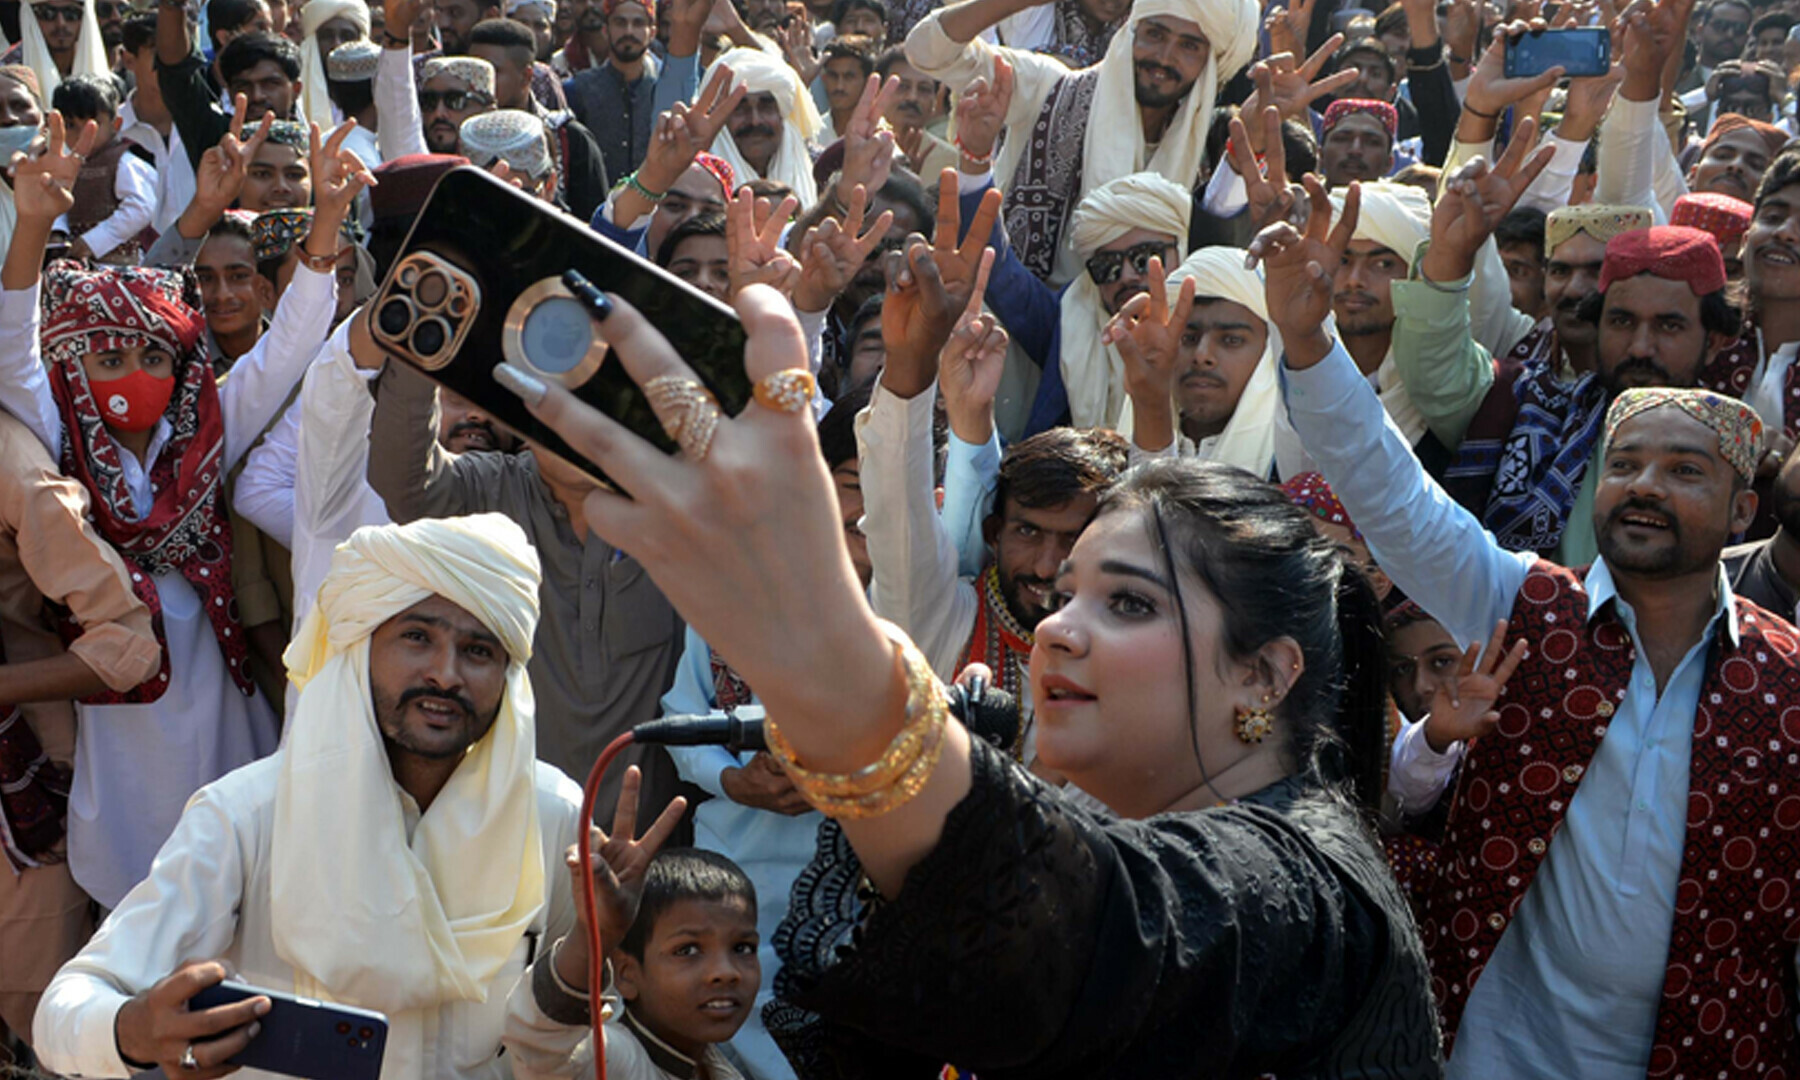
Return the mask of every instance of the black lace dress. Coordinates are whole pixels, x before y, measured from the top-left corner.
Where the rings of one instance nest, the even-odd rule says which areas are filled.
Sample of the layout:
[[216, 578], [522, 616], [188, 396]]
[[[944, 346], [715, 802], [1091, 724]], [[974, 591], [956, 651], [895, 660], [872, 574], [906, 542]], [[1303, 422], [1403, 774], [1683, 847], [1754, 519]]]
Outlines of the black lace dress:
[[945, 1063], [985, 1080], [1119, 1077], [1140, 1080], [1203, 1077], [1427, 1078], [1442, 1075], [1438, 1029], [1424, 952], [1410, 913], [1370, 834], [1347, 807], [1286, 780], [1230, 807], [1132, 822], [1102, 819], [1072, 805], [979, 739], [973, 743], [973, 790], [950, 814], [937, 849], [911, 871], [897, 900], [881, 903], [860, 886], [861, 869], [838, 827], [828, 823], [774, 943], [784, 964], [764, 1020], [804, 1080], [847, 1078], [934, 1080]]

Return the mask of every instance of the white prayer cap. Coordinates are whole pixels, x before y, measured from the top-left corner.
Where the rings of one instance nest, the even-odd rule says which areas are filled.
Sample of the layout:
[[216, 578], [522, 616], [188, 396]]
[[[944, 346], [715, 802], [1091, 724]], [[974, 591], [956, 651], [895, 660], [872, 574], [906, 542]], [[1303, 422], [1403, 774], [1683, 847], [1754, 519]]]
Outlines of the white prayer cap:
[[[1410, 270], [1414, 262], [1419, 245], [1429, 238], [1433, 207], [1428, 196], [1419, 187], [1387, 181], [1361, 182], [1360, 215], [1353, 239], [1373, 242], [1389, 249], [1402, 258]], [[1346, 189], [1338, 189], [1331, 193], [1335, 219], [1342, 214]]]
[[462, 122], [459, 133], [461, 149], [474, 165], [486, 168], [496, 159], [505, 161], [513, 172], [535, 180], [546, 176], [552, 167], [545, 123], [534, 114], [520, 110], [503, 109], [473, 115]]
[[439, 77], [446, 77], [462, 82], [466, 89], [480, 93], [492, 98], [495, 92], [495, 70], [487, 60], [468, 56], [439, 56], [425, 61], [420, 70], [419, 77], [420, 85]]
[[338, 46], [330, 54], [327, 60], [327, 73], [331, 80], [343, 82], [371, 81], [375, 78], [382, 50], [370, 40], [358, 39]]
[[1077, 206], [1071, 219], [1071, 244], [1084, 258], [1103, 245], [1134, 229], [1143, 229], [1171, 235], [1182, 252], [1186, 251], [1193, 198], [1188, 190], [1154, 172], [1139, 172], [1115, 179], [1088, 193]]
[[554, 22], [557, 8], [556, 0], [507, 0], [504, 10], [506, 16], [510, 16], [521, 10], [534, 7], [540, 9]]

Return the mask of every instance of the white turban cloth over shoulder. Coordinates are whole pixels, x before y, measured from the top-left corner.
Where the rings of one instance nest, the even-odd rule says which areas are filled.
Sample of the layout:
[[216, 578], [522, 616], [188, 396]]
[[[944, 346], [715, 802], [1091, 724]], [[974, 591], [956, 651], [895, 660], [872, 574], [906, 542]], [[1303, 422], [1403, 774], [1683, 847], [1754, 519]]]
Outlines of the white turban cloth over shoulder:
[[744, 86], [749, 94], [772, 93], [783, 115], [782, 139], [765, 172], [754, 169], [741, 153], [728, 127], [720, 129], [710, 151], [731, 164], [740, 183], [763, 178], [783, 183], [793, 191], [803, 210], [816, 204], [818, 196], [809, 146], [822, 131], [822, 120], [811, 94], [803, 88], [794, 70], [781, 56], [761, 49], [740, 47], [722, 53], [697, 84], [705, 87], [721, 64], [733, 73], [732, 88]]
[[[1084, 268], [1070, 281], [1060, 304], [1061, 337], [1060, 364], [1074, 427], [1116, 427], [1126, 400], [1123, 363], [1114, 346], [1102, 345], [1101, 334], [1111, 317], [1102, 303], [1100, 289]], [[1110, 181], [1084, 197], [1072, 215], [1070, 233], [1075, 254], [1083, 261], [1101, 247], [1136, 229], [1170, 235], [1179, 251], [1185, 255], [1193, 200], [1188, 189], [1154, 172], [1140, 172]]]
[[[1283, 349], [1278, 329], [1268, 316], [1262, 271], [1245, 269], [1246, 250], [1239, 248], [1216, 246], [1197, 250], [1174, 270], [1165, 283], [1172, 306], [1185, 279], [1196, 279], [1196, 300], [1223, 300], [1242, 305], [1266, 326], [1267, 342], [1256, 368], [1247, 381], [1227, 424], [1203, 455], [1205, 459], [1242, 468], [1261, 478], [1269, 479], [1277, 454], [1277, 434], [1282, 425], [1283, 408], [1277, 365]], [[1176, 428], [1177, 451], [1183, 455], [1199, 454], [1199, 448]], [[1129, 401], [1118, 430], [1130, 439], [1134, 422]], [[1179, 401], [1173, 410], [1179, 426]]]
[[[21, 63], [33, 70], [38, 79], [44, 112], [49, 112], [52, 97], [61, 80], [61, 73], [50, 53], [49, 48], [31, 8], [37, 3], [52, 3], [56, 0], [33, 0], [21, 7]], [[111, 70], [98, 20], [94, 0], [81, 0], [82, 14], [70, 75], [106, 75]]]
[[[1391, 250], [1403, 260], [1410, 274], [1420, 245], [1429, 238], [1433, 207], [1429, 197], [1419, 187], [1387, 181], [1361, 182], [1360, 215], [1352, 240], [1373, 242]], [[1391, 350], [1376, 373], [1376, 387], [1385, 409], [1409, 442], [1416, 445], [1428, 429], [1427, 422], [1407, 393]], [[1343, 212], [1345, 189], [1331, 192], [1334, 220]]]
[[[293, 967], [297, 993], [382, 1009], [392, 1022], [387, 1055], [413, 1060], [413, 1076], [423, 1045], [423, 1020], [405, 1013], [458, 1001], [479, 1002], [538, 914], [545, 898], [546, 878], [535, 785], [534, 701], [526, 668], [539, 615], [540, 564], [522, 529], [508, 517], [493, 513], [360, 528], [337, 549], [317, 599], [284, 657], [299, 694], [278, 774], [272, 849], [272, 927], [276, 952]], [[371, 703], [370, 638], [385, 621], [436, 595], [468, 611], [497, 637], [509, 656], [503, 697], [492, 729], [471, 747], [407, 838], [402, 791], [393, 776]]]
[[300, 103], [303, 119], [319, 126], [322, 137], [329, 134], [339, 121], [329, 95], [327, 79], [326, 57], [321, 51], [317, 37], [319, 27], [336, 18], [344, 18], [356, 25], [362, 38], [368, 38], [371, 27], [369, 10], [363, 0], [309, 0], [300, 11], [303, 34], [301, 56], [303, 95]]

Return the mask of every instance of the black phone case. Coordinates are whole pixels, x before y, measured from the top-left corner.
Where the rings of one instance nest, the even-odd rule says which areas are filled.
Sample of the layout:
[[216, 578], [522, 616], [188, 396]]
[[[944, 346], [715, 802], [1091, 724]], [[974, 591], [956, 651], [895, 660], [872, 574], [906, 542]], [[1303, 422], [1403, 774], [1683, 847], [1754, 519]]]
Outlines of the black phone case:
[[189, 1011], [198, 1011], [258, 996], [268, 996], [273, 1007], [260, 1020], [261, 1029], [242, 1052], [228, 1060], [234, 1065], [313, 1080], [379, 1080], [388, 1030], [387, 1019], [377, 1012], [315, 1001], [227, 981], [203, 989], [189, 1000]]
[[[519, 436], [545, 447], [599, 480], [615, 487], [598, 464], [584, 458], [532, 416], [516, 396], [493, 380], [492, 369], [505, 359], [502, 342], [506, 314], [521, 293], [572, 268], [580, 271], [599, 289], [622, 297], [652, 322], [729, 415], [737, 415], [751, 399], [752, 388], [744, 368], [745, 333], [733, 310], [595, 232], [572, 217], [477, 168], [459, 167], [442, 176], [424, 205], [369, 309], [378, 316], [399, 287], [396, 278], [408, 255], [422, 252], [437, 256], [476, 278], [481, 294], [462, 341], [448, 361], [422, 366], [415, 355], [387, 349], [433, 380], [478, 405]], [[609, 353], [596, 372], [572, 392], [669, 454], [678, 449], [623, 366]]]
[[1555, 30], [1529, 31], [1517, 38], [1508, 40], [1504, 53], [1504, 75], [1508, 78], [1531, 77], [1558, 66], [1564, 67], [1566, 77], [1593, 77], [1607, 74], [1611, 67], [1610, 36], [1603, 28], [1580, 27]]

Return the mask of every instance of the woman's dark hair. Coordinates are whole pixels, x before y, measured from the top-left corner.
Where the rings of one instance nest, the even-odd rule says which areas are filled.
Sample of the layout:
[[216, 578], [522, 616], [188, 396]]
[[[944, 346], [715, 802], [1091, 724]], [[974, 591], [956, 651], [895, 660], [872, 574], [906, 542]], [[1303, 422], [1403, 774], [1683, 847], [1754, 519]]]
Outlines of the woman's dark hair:
[[706, 849], [685, 848], [665, 850], [657, 854], [647, 868], [639, 908], [631, 927], [618, 944], [620, 949], [641, 961], [658, 918], [677, 902], [688, 900], [708, 902], [744, 902], [753, 921], [757, 908], [755, 888], [748, 876], [735, 862], [721, 854]]
[[[1710, 333], [1735, 337], [1742, 332], [1743, 316], [1741, 310], [1733, 304], [1725, 289], [1720, 289], [1700, 297], [1700, 319], [1703, 329]], [[1585, 322], [1598, 325], [1604, 309], [1604, 293], [1596, 292], [1583, 298], [1576, 311], [1577, 317]]]
[[218, 60], [221, 78], [228, 85], [237, 77], [265, 61], [274, 61], [291, 82], [301, 78], [301, 68], [299, 48], [287, 38], [269, 33], [252, 33], [235, 38], [221, 50]]
[[[1387, 683], [1379, 604], [1367, 579], [1352, 567], [1338, 547], [1315, 531], [1310, 516], [1274, 486], [1241, 469], [1192, 459], [1150, 462], [1132, 470], [1103, 497], [1098, 513], [1137, 510], [1145, 512], [1170, 574], [1180, 624], [1190, 718], [1196, 704], [1196, 682], [1190, 630], [1178, 583], [1181, 570], [1201, 580], [1222, 611], [1224, 649], [1231, 658], [1244, 661], [1273, 640], [1285, 637], [1297, 642], [1305, 659], [1303, 672], [1275, 711], [1287, 727], [1290, 750], [1306, 782], [1326, 790], [1346, 790], [1367, 810], [1380, 807]], [[1191, 722], [1195, 758], [1210, 785]]]
[[681, 242], [695, 236], [726, 236], [726, 219], [722, 213], [708, 212], [691, 217], [672, 228], [664, 238], [655, 255], [655, 263], [666, 270]]

